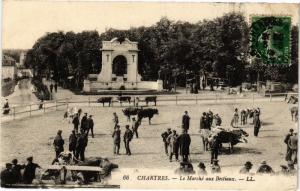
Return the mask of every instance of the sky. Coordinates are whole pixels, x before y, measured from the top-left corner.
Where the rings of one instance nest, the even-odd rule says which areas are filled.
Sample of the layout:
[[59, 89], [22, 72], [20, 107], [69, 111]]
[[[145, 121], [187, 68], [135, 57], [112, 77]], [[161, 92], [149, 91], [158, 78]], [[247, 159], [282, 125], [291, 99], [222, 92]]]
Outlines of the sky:
[[68, 31], [80, 32], [86, 30], [96, 30], [100, 33], [104, 32], [107, 28], [128, 29], [131, 27], [150, 26], [159, 21], [163, 16], [175, 21], [180, 20], [195, 23], [204, 19], [209, 20], [221, 16], [226, 13], [234, 11], [243, 13], [249, 23], [252, 15], [277, 15], [292, 16], [292, 21], [293, 25], [297, 25], [299, 20], [299, 15], [298, 5], [294, 4], [262, 4], [254, 3], [248, 4], [218, 3], [194, 3], [154, 2], [99, 2], [67, 1], [51, 1], [17, 0], [3, 0], [2, 31], [2, 49], [29, 49], [34, 45], [35, 41], [47, 32]]

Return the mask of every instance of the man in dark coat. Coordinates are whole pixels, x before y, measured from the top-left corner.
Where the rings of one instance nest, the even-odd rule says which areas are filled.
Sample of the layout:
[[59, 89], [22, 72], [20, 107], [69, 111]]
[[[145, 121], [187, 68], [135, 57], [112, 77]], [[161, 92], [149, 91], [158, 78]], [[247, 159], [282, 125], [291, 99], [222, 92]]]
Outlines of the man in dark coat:
[[14, 175], [16, 183], [17, 182], [21, 182], [22, 179], [21, 170], [25, 168], [25, 165], [22, 165], [18, 164], [18, 160], [17, 159], [13, 159], [12, 162], [12, 171]]
[[120, 127], [121, 126], [117, 125], [112, 135], [114, 142], [114, 149], [113, 147], [114, 151], [114, 155], [115, 154], [119, 155], [120, 146], [121, 136], [121, 132]]
[[50, 85], [50, 93], [54, 92], [53, 91], [53, 87], [54, 87], [52, 83]]
[[182, 134], [178, 136], [179, 150], [180, 154], [182, 157], [182, 161], [188, 161], [189, 153], [190, 155], [189, 151], [189, 148], [191, 141], [190, 135], [186, 132], [188, 131], [183, 130]]
[[200, 129], [209, 129], [210, 131], [209, 119], [208, 118], [208, 114], [205, 112], [204, 111], [200, 119]]
[[76, 113], [74, 118], [73, 119], [72, 124], [73, 122], [75, 132], [78, 133], [78, 129], [80, 121], [79, 123], [79, 117], [78, 113]]
[[88, 123], [87, 127], [88, 126], [87, 133], [88, 135], [90, 130], [91, 131], [92, 137], [93, 139], [94, 137], [93, 129], [94, 125], [94, 122], [92, 118], [92, 116], [91, 114], [87, 120], [87, 125]]
[[71, 153], [72, 151], [75, 157], [76, 151], [75, 153], [76, 149], [77, 137], [74, 130], [72, 130], [72, 132], [69, 137], [69, 150]]
[[190, 118], [187, 111], [185, 111], [183, 116], [182, 119], [182, 128], [187, 132], [189, 130]]
[[293, 157], [292, 161], [294, 162], [295, 165], [297, 162], [297, 154], [298, 148], [297, 150], [298, 146], [298, 137], [297, 133], [294, 133], [290, 138], [288, 142], [289, 151], [289, 153], [290, 151], [289, 156], [291, 156], [292, 159]]
[[55, 148], [56, 158], [58, 158], [59, 154], [64, 151], [64, 141], [61, 135], [62, 133], [62, 131], [60, 130], [58, 130], [57, 134], [53, 142], [54, 148]]
[[7, 187], [8, 185], [16, 183], [14, 176], [14, 174], [12, 170], [12, 164], [10, 163], [6, 163], [6, 167], [5, 169], [1, 171], [1, 187]]
[[85, 151], [88, 141], [88, 137], [86, 133], [87, 132], [81, 131], [81, 135], [80, 133], [77, 138], [76, 149], [76, 157], [78, 160], [79, 156], [81, 161], [85, 161]]
[[168, 128], [167, 131], [166, 131], [163, 133], [161, 135], [163, 139], [165, 151], [166, 155], [168, 155], [168, 144], [167, 140], [168, 136], [172, 134], [171, 129], [172, 128]]
[[88, 117], [87, 119], [87, 113], [84, 113], [84, 115], [81, 120], [81, 124], [80, 129], [84, 131], [84, 132], [88, 130], [88, 119], [87, 121]]
[[253, 125], [254, 123], [254, 136], [257, 137], [259, 132], [259, 130], [261, 126], [260, 117], [259, 119], [259, 114], [260, 113], [256, 112], [254, 114]]
[[117, 115], [115, 111], [113, 114], [113, 119], [112, 119], [114, 124], [114, 128], [116, 128], [116, 127], [119, 123], [118, 115]]
[[238, 172], [241, 174], [250, 174], [250, 171], [253, 165], [250, 161], [247, 161], [244, 165], [244, 167]]
[[133, 134], [136, 134], [136, 138], [138, 138], [138, 128], [140, 125], [140, 120], [135, 120], [135, 118], [132, 118], [132, 128]]
[[211, 143], [211, 164], [213, 164], [213, 161], [218, 159], [219, 147], [220, 145], [219, 140], [217, 135], [214, 135]]
[[168, 136], [167, 140], [169, 147], [169, 155], [170, 153], [169, 157], [170, 163], [172, 160], [172, 156], [175, 155], [175, 158], [177, 162], [178, 160], [178, 151], [179, 147], [178, 142], [178, 134], [176, 133], [176, 129], [175, 131], [174, 129], [172, 134]]
[[41, 168], [38, 164], [34, 163], [33, 162], [33, 157], [28, 157], [27, 160], [28, 161], [26, 166], [25, 167], [24, 173], [23, 176], [23, 182], [26, 184], [31, 184], [34, 178], [35, 178], [35, 174], [36, 168]]
[[291, 157], [290, 146], [289, 148], [288, 143], [290, 139], [290, 138], [293, 134], [294, 130], [292, 129], [290, 129], [288, 134], [286, 136], [284, 140], [284, 142], [287, 146], [286, 157], [285, 156], [286, 161], [290, 161], [292, 156]]
[[55, 81], [54, 88], [55, 92], [57, 93], [58, 86], [56, 82]]
[[123, 138], [124, 138], [124, 142], [127, 156], [128, 155], [131, 155], [130, 146], [129, 144], [133, 137], [133, 132], [129, 129], [129, 125], [126, 125], [125, 128], [126, 128]]

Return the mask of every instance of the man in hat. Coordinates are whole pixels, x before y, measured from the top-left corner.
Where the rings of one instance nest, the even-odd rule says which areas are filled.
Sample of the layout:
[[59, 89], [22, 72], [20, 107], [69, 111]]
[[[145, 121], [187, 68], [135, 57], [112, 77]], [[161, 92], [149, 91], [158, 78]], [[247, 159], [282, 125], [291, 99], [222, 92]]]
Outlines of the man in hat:
[[88, 124], [87, 126], [88, 130], [87, 128], [87, 133], [88, 135], [90, 130], [91, 131], [92, 137], [93, 139], [94, 137], [93, 129], [94, 125], [94, 122], [92, 118], [92, 115], [89, 115], [89, 118], [87, 120], [87, 124]]
[[88, 141], [88, 137], [86, 133], [82, 130], [80, 134], [79, 133], [77, 137], [76, 148], [76, 158], [78, 159], [80, 156], [80, 160], [83, 161], [85, 160], [85, 149], [87, 145]]
[[207, 175], [206, 167], [203, 162], [200, 162], [198, 166], [199, 168], [198, 174], [201, 175]]
[[262, 161], [261, 164], [262, 165], [258, 168], [257, 173], [260, 174], [274, 174], [274, 172], [272, 168], [270, 168], [272, 167], [268, 165], [266, 161]]
[[291, 159], [294, 163], [294, 164], [297, 163], [297, 152], [298, 148], [297, 150], [298, 144], [298, 137], [297, 133], [295, 133], [291, 136], [290, 137], [290, 138], [288, 142], [289, 152], [290, 152], [289, 155], [292, 158], [294, 154], [294, 158], [293, 160]]
[[220, 143], [219, 139], [217, 135], [213, 135], [211, 143], [211, 164], [213, 164], [213, 160], [215, 159], [219, 159], [218, 158]]
[[22, 178], [21, 174], [21, 170], [25, 168], [25, 165], [22, 165], [18, 164], [18, 160], [17, 159], [13, 159], [12, 162], [12, 171], [14, 175], [15, 181], [17, 182], [21, 182]]
[[171, 130], [171, 128], [167, 128], [167, 132], [166, 130], [165, 132], [161, 134], [161, 136], [163, 139], [165, 151], [166, 155], [168, 155], [168, 144], [167, 140], [168, 136], [172, 133]]
[[114, 142], [114, 146], [113, 151], [114, 149], [114, 154], [115, 154], [119, 155], [120, 145], [121, 138], [120, 135], [121, 137], [121, 132], [120, 127], [118, 124], [114, 130], [113, 134], [112, 135]]
[[87, 131], [88, 127], [87, 113], [84, 113], [84, 115], [81, 120], [81, 127], [80, 125], [81, 129], [81, 130], [85, 131], [83, 132]]
[[79, 119], [79, 115], [80, 114], [76, 113], [74, 118], [73, 119], [72, 124], [73, 122], [75, 132], [78, 133], [78, 128], [80, 123]]
[[179, 168], [175, 170], [175, 174], [195, 174], [195, 171], [193, 169], [193, 165], [185, 159], [181, 162], [180, 161], [180, 166]]
[[238, 172], [241, 174], [249, 174], [251, 169], [252, 169], [253, 164], [249, 161], [247, 161], [244, 165], [244, 167]]
[[175, 155], [175, 158], [177, 162], [178, 160], [178, 151], [179, 147], [178, 140], [178, 133], [177, 135], [176, 130], [173, 130], [172, 134], [169, 135], [167, 139], [167, 142], [169, 146], [169, 155], [170, 153], [169, 159], [171, 163], [172, 161], [172, 156]]
[[132, 119], [132, 130], [134, 135], [135, 133], [136, 137], [137, 139], [138, 137], [138, 127], [139, 127], [141, 123], [140, 124], [140, 120], [136, 120], [134, 116]]
[[54, 148], [55, 148], [56, 158], [58, 158], [58, 155], [62, 152], [64, 151], [64, 141], [62, 137], [62, 130], [58, 130], [57, 134], [53, 142]]
[[221, 169], [218, 163], [219, 160], [215, 159], [213, 159], [213, 162], [211, 167], [211, 171], [212, 175], [214, 173], [221, 173]]
[[190, 154], [189, 149], [191, 141], [190, 135], [188, 134], [186, 130], [183, 129], [182, 134], [178, 136], [179, 151], [182, 158], [182, 161], [188, 161], [189, 155]]
[[183, 116], [182, 119], [182, 128], [186, 131], [188, 131], [189, 130], [190, 118], [187, 111], [185, 111]]
[[131, 155], [130, 146], [129, 144], [133, 137], [133, 132], [129, 129], [129, 125], [126, 125], [125, 127], [126, 129], [123, 137], [125, 146], [126, 152], [127, 155]]
[[76, 130], [72, 130], [72, 132], [69, 137], [69, 151], [74, 153], [73, 154], [75, 157], [76, 153], [75, 150], [76, 152], [76, 147], [77, 137], [75, 131]]
[[10, 184], [12, 184], [16, 183], [14, 179], [14, 175], [12, 169], [12, 164], [10, 163], [6, 163], [5, 168], [5, 169], [1, 171], [1, 187], [6, 187]]
[[119, 123], [118, 114], [117, 116], [116, 112], [113, 113], [113, 118], [114, 128], [116, 128], [116, 127]]
[[33, 157], [28, 157], [27, 160], [27, 166], [26, 164], [23, 176], [23, 182], [26, 184], [31, 184], [34, 178], [35, 178], [35, 174], [36, 168], [41, 168], [38, 164], [34, 163], [33, 162]]
[[288, 145], [290, 138], [293, 134], [294, 130], [292, 129], [290, 129], [288, 134], [286, 136], [284, 140], [284, 142], [287, 146], [286, 157], [285, 156], [286, 161], [290, 161], [292, 156], [291, 157], [292, 152], [289, 150], [291, 150], [289, 146]]
[[257, 137], [261, 126], [261, 122], [259, 117], [259, 113], [260, 112], [256, 111], [255, 110], [253, 119], [254, 131], [254, 136]]

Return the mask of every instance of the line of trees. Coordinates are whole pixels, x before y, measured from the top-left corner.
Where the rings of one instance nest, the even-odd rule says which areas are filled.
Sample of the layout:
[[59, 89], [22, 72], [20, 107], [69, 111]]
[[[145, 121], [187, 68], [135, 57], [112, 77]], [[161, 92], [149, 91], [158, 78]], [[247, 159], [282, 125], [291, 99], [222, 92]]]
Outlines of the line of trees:
[[169, 84], [173, 83], [176, 77], [178, 85], [185, 85], [186, 73], [191, 74], [197, 77], [200, 73], [212, 77], [224, 78], [228, 79], [230, 85], [234, 86], [239, 84], [244, 81], [253, 82], [257, 80], [279, 80], [293, 83], [297, 82], [298, 66], [298, 31], [297, 27], [293, 27], [292, 32], [292, 62], [289, 67], [269, 66], [262, 65], [260, 58], [255, 58], [250, 62], [249, 48], [250, 28], [243, 15], [235, 13], [230, 13], [216, 19], [200, 21], [194, 24], [187, 22], [169, 20], [168, 18], [163, 18], [155, 24], [149, 27], [140, 27], [123, 30], [110, 29], [101, 34], [96, 31], [84, 31], [80, 33], [68, 32], [62, 32], [48, 33], [39, 39], [28, 52], [25, 63], [27, 67], [34, 68], [37, 78], [44, 76], [50, 77], [64, 84], [72, 84], [71, 88], [81, 88], [83, 80], [91, 73], [99, 73], [101, 70], [101, 42], [104, 40], [110, 40], [115, 37], [124, 38], [126, 37], [132, 41], [137, 41], [140, 50], [139, 55], [138, 70], [144, 80], [155, 80], [159, 78], [163, 79], [165, 83]]

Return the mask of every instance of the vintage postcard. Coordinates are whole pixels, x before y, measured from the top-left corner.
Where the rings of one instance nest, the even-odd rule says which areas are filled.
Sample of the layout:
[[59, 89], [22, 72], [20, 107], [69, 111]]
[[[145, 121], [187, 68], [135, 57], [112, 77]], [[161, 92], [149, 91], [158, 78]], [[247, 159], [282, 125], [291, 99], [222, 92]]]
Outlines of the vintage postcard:
[[298, 90], [299, 34], [299, 4], [285, 3], [225, 3], [175, 2], [135, 2], [7, 0], [3, 1], [1, 87], [1, 185], [2, 189], [21, 188], [97, 188], [166, 189], [297, 190], [298, 168], [297, 158], [298, 144]]

